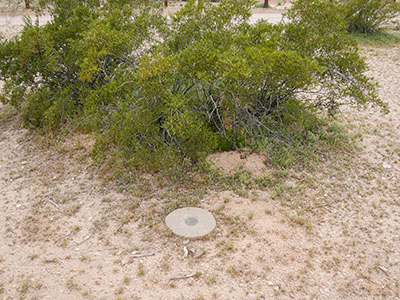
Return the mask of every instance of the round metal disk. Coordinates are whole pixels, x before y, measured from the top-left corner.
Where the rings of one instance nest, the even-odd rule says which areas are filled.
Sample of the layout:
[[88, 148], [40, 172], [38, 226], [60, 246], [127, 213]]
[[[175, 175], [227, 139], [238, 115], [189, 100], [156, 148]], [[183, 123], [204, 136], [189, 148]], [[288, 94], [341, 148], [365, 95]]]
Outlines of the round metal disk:
[[182, 237], [191, 239], [195, 239], [203, 237], [213, 231], [216, 226], [216, 222], [212, 214], [205, 210], [200, 208], [192, 207], [187, 207], [185, 208], [178, 209], [172, 212], [167, 216], [165, 220], [167, 227], [173, 231], [177, 235]]

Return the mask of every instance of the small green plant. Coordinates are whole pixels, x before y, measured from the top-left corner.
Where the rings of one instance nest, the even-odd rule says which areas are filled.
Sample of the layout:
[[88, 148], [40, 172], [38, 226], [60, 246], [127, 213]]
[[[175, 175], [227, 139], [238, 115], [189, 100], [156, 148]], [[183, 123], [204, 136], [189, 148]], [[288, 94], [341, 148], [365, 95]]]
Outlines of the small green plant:
[[224, 249], [228, 251], [235, 251], [235, 247], [233, 242], [229, 240], [230, 241], [226, 241], [224, 245]]
[[125, 285], [129, 285], [131, 281], [131, 278], [128, 276], [124, 276], [123, 282]]
[[115, 292], [116, 295], [120, 295], [124, 293], [124, 287], [120, 287], [116, 289]]
[[170, 268], [170, 261], [169, 263], [170, 258], [169, 255], [165, 255], [162, 260], [161, 265], [162, 269], [166, 271], [168, 271]]
[[216, 275], [211, 275], [207, 276], [207, 277], [206, 281], [208, 285], [213, 285], [217, 283], [217, 279]]
[[69, 278], [67, 281], [66, 285], [69, 290], [80, 290], [80, 288], [78, 284], [72, 279], [74, 278]]
[[285, 186], [282, 184], [277, 184], [272, 193], [271, 194], [271, 198], [274, 199], [280, 196], [281, 196], [281, 195], [284, 191], [285, 190]]
[[141, 263], [139, 263], [137, 271], [137, 275], [141, 277], [143, 277], [146, 273], [146, 271], [144, 265]]
[[26, 294], [31, 286], [29, 282], [30, 281], [25, 281], [23, 282], [22, 283], [20, 289], [20, 293], [22, 294]]

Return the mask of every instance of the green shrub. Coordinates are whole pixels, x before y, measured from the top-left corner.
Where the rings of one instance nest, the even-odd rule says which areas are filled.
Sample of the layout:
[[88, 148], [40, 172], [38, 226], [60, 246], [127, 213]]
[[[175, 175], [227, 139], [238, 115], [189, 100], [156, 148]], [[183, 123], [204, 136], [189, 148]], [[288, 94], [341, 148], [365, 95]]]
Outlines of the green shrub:
[[371, 33], [376, 31], [385, 23], [399, 15], [400, 5], [392, 0], [340, 0], [339, 2], [343, 10], [345, 19], [347, 23], [349, 32]]
[[40, 27], [37, 23], [27, 22], [21, 35], [10, 41], [3, 41], [0, 46], [0, 79], [6, 82], [1, 101], [21, 108], [27, 125], [53, 130], [66, 126], [74, 119], [79, 118], [83, 127], [97, 133], [96, 154], [104, 158], [105, 153], [123, 157], [129, 165], [155, 171], [196, 162], [217, 149], [227, 150], [253, 144], [270, 137], [281, 141], [299, 139], [318, 122], [318, 113], [325, 110], [334, 115], [343, 104], [385, 106], [376, 95], [374, 82], [363, 74], [367, 68], [364, 59], [359, 56], [356, 43], [346, 34], [346, 21], [337, 14], [337, 6], [331, 2], [310, 0], [297, 1], [287, 16], [290, 22], [274, 25], [261, 21], [254, 25], [248, 23], [253, 3], [247, 0], [225, 0], [216, 5], [201, 1], [189, 1], [184, 8], [166, 19], [158, 6], [160, 2], [123, 0], [105, 1], [54, 0], [46, 2], [53, 18], [49, 24]]

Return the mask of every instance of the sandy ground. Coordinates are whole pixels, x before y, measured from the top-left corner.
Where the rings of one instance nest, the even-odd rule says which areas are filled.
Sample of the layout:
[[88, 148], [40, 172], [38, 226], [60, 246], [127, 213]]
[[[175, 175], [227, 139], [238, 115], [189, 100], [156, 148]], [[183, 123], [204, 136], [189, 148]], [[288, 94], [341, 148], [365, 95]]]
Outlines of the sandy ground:
[[[390, 106], [391, 112], [385, 116], [374, 110], [358, 112], [348, 110], [343, 113], [343, 121], [352, 132], [359, 133], [356, 155], [343, 153], [322, 160], [314, 171], [291, 171], [283, 180], [280, 190], [266, 190], [208, 191], [201, 195], [182, 194], [178, 191], [163, 190], [153, 191], [151, 178], [139, 183], [140, 188], [127, 190], [110, 182], [105, 182], [92, 167], [88, 152], [93, 144], [89, 136], [80, 134], [67, 141], [48, 144], [33, 133], [23, 128], [15, 112], [7, 106], [0, 107], [0, 299], [52, 299], [56, 300], [87, 299], [145, 299], [356, 299], [400, 299], [400, 47], [363, 49], [371, 68], [370, 74], [380, 82], [379, 94]], [[191, 198], [200, 200], [197, 205], [213, 212], [217, 220], [217, 229], [207, 239], [187, 242], [170, 234], [162, 220], [177, 200], [190, 202]], [[245, 160], [234, 152], [214, 157], [227, 173], [241, 168], [267, 178], [270, 171], [262, 156], [251, 155]], [[185, 256], [185, 248], [194, 251]], [[175, 278], [188, 275], [193, 277], [183, 279]]]

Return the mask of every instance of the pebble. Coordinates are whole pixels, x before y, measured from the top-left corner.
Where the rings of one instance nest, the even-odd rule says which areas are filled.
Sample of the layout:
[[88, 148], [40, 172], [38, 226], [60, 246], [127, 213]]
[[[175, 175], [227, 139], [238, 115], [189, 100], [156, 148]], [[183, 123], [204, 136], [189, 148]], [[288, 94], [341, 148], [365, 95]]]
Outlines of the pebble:
[[248, 298], [251, 300], [257, 300], [257, 295], [255, 294], [248, 294]]
[[198, 258], [202, 256], [204, 254], [204, 250], [200, 248], [198, 248], [195, 250], [194, 257], [194, 258]]
[[184, 251], [184, 257], [187, 257], [189, 252], [186, 246], [183, 247]]
[[381, 266], [378, 266], [379, 269], [386, 273], [388, 273], [388, 269], [380, 265]]
[[385, 163], [382, 164], [384, 165], [382, 165], [384, 169], [390, 169], [393, 167], [389, 164]]
[[126, 265], [129, 261], [127, 258], [123, 258], [120, 263], [122, 267], [123, 266]]
[[291, 293], [288, 295], [292, 298], [296, 298], [295, 297], [293, 293]]
[[273, 282], [269, 281], [267, 281], [267, 283], [269, 286], [273, 286], [275, 284]]
[[191, 240], [185, 240], [181, 243], [183, 243], [183, 245], [188, 245], [190, 241]]

